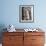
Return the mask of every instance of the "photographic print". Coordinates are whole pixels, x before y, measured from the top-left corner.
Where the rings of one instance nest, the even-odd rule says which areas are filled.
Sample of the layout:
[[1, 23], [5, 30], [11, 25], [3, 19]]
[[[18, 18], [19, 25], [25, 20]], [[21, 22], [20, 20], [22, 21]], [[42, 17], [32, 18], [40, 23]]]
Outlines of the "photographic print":
[[23, 23], [28, 22], [33, 22], [34, 20], [34, 5], [20, 5], [19, 10], [19, 21], [21, 22], [25, 22]]

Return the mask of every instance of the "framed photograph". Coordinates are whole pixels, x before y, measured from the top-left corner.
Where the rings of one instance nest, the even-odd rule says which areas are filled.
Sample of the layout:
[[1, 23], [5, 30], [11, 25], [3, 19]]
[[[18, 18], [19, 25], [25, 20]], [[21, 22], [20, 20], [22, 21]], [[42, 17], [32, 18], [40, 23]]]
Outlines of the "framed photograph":
[[34, 5], [20, 5], [19, 8], [19, 21], [24, 23], [33, 22], [34, 22]]

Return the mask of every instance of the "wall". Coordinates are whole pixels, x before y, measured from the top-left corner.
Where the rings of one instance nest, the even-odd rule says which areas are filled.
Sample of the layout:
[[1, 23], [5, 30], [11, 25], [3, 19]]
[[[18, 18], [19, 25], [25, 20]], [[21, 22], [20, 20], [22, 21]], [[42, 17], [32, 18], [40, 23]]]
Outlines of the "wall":
[[[1, 12], [0, 17], [0, 26], [2, 24], [6, 26], [10, 24], [12, 24], [17, 28], [27, 28], [31, 27], [29, 28], [34, 27], [39, 27], [39, 25], [42, 27], [46, 28], [46, 21], [43, 20], [46, 20], [46, 12], [45, 14], [46, 10], [46, 4], [45, 6], [46, 2], [46, 1], [41, 0], [43, 1], [39, 0], [0, 0], [1, 7], [0, 5], [1, 8], [0, 11]], [[19, 5], [34, 5], [34, 22], [32, 23], [20, 23], [19, 20]]]
[[[3, 26], [3, 29], [5, 27], [9, 25], [9, 24], [13, 24], [15, 27], [16, 28], [21, 28], [19, 29], [24, 28], [34, 28], [38, 27], [42, 28], [46, 33], [46, 20], [45, 22], [46, 18], [46, 7], [45, 3], [46, 5], [46, 0], [0, 0], [0, 32]], [[34, 22], [32, 23], [20, 23], [19, 20], [19, 5], [34, 5]]]

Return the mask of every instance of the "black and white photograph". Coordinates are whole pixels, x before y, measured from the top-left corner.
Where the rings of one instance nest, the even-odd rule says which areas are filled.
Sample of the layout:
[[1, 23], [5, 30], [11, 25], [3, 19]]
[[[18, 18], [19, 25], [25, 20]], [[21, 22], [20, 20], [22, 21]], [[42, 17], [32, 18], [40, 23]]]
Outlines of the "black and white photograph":
[[19, 11], [20, 15], [19, 13], [20, 19], [19, 17], [21, 23], [22, 22], [33, 22], [34, 20], [34, 5], [20, 5], [19, 9], [21, 9]]

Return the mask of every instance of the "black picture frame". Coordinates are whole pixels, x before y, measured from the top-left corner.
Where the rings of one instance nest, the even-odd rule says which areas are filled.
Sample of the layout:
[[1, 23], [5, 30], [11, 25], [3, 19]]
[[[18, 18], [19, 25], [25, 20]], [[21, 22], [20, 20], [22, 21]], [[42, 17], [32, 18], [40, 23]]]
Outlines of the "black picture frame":
[[29, 23], [34, 22], [34, 5], [19, 5], [19, 22], [25, 23]]

